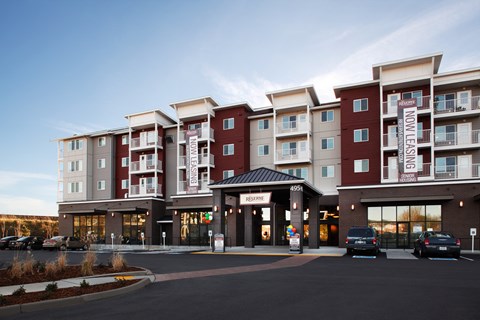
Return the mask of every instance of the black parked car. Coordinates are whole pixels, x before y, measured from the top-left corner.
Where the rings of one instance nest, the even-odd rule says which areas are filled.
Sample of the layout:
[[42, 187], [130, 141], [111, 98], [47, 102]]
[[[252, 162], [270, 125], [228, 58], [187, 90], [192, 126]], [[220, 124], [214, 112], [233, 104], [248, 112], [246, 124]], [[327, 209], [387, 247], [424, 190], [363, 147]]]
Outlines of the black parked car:
[[380, 241], [378, 235], [376, 231], [373, 227], [363, 226], [355, 226], [350, 228], [347, 234], [346, 243], [347, 254], [351, 254], [355, 251], [367, 251], [372, 253], [376, 255], [380, 252]]
[[415, 241], [414, 248], [414, 253], [418, 253], [421, 257], [425, 257], [432, 254], [441, 255], [451, 255], [456, 258], [459, 258], [461, 249], [460, 248], [461, 242], [450, 233], [442, 231], [425, 231], [420, 234], [419, 238]]
[[15, 241], [11, 241], [9, 247], [10, 249], [23, 250], [38, 250], [42, 249], [44, 238], [40, 236], [25, 236], [27, 237], [22, 237], [18, 239]]
[[18, 239], [18, 237], [16, 236], [8, 236], [0, 239], [0, 249], [3, 250], [9, 248], [9, 243]]

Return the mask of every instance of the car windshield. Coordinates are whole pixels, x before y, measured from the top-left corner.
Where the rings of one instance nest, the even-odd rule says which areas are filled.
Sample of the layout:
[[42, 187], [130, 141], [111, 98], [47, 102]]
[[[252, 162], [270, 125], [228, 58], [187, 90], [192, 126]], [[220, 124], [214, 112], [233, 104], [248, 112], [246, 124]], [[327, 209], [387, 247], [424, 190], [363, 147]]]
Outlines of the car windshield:
[[28, 239], [30, 237], [22, 237], [17, 240], [19, 241], [23, 241]]
[[372, 229], [368, 229], [356, 228], [354, 229], [350, 229], [348, 233], [348, 236], [351, 237], [373, 237], [373, 234]]

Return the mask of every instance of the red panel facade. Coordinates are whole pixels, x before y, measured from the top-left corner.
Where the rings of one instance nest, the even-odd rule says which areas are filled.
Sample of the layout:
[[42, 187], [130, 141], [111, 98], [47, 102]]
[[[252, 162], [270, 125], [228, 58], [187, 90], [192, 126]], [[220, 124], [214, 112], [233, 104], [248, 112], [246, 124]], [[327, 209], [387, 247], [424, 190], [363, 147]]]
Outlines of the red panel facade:
[[[115, 179], [115, 198], [118, 199], [124, 198], [125, 193], [128, 193], [128, 189], [122, 189], [122, 180], [128, 179], [129, 169], [128, 167], [122, 167], [122, 158], [129, 157], [129, 144], [122, 145], [122, 135], [115, 135], [115, 154], [114, 159], [115, 167], [114, 173]], [[128, 133], [124, 134], [128, 137]]]

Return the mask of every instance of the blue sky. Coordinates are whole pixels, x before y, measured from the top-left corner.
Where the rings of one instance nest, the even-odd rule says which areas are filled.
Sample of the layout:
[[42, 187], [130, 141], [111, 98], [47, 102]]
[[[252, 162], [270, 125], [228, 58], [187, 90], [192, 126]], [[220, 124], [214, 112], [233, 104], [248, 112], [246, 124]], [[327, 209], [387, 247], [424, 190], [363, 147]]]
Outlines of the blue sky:
[[257, 0], [233, 1], [61, 0], [0, 0], [0, 108], [1, 112], [0, 213], [56, 215], [57, 146], [54, 140], [75, 134], [126, 126], [124, 115], [157, 108], [170, 111], [169, 103], [210, 95], [220, 104], [247, 101], [255, 108], [269, 105], [264, 92], [313, 83], [322, 102], [334, 101], [332, 86], [370, 80], [372, 64], [439, 52], [444, 54], [440, 72], [480, 67], [480, 1], [383, 1]]

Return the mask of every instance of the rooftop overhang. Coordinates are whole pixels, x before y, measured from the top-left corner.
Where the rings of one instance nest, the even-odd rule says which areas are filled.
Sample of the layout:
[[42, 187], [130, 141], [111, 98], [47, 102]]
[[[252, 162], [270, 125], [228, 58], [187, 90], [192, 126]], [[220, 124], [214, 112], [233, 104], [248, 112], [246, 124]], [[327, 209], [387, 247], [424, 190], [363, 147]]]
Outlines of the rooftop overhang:
[[372, 67], [373, 79], [377, 81], [380, 77], [381, 70], [387, 70], [399, 68], [406, 67], [418, 64], [432, 62], [433, 70], [432, 69], [433, 74], [437, 74], [439, 69], [440, 64], [442, 59], [443, 53], [436, 53], [404, 59], [386, 62], [375, 64]]

